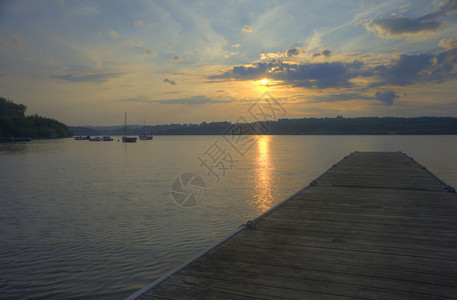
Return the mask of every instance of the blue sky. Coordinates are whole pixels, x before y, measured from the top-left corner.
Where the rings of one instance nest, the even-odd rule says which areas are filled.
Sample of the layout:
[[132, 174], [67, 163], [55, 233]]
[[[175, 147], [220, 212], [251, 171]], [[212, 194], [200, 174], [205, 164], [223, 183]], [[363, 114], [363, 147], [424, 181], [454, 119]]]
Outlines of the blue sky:
[[[385, 1], [102, 1], [4, 1], [0, 1], [0, 96], [28, 105], [28, 112], [55, 118], [69, 125], [114, 125], [123, 123], [123, 112], [128, 111], [130, 124], [198, 123], [205, 121], [233, 121], [248, 114], [248, 107], [267, 90], [283, 105], [289, 118], [314, 117], [404, 116], [457, 116], [457, 1]], [[262, 78], [270, 81], [265, 87], [261, 82]]]

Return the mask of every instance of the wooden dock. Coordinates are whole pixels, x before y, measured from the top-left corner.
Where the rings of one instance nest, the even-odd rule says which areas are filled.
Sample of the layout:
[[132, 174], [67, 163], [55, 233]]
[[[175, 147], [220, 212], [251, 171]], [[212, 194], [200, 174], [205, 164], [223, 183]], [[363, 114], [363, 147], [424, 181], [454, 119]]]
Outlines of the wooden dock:
[[353, 298], [376, 299], [404, 299], [457, 298], [457, 194], [448, 186], [408, 156], [400, 152], [354, 152], [332, 167], [310, 185], [254, 221], [257, 228], [242, 228], [225, 240], [130, 297], [141, 299], [334, 299]]

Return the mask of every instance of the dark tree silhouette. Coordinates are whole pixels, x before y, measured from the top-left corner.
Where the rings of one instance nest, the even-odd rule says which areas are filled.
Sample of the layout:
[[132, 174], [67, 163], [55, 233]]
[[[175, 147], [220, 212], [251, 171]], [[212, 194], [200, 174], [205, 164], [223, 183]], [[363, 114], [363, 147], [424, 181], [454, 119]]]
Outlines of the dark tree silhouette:
[[48, 138], [52, 136], [63, 138], [72, 136], [72, 133], [66, 125], [56, 120], [36, 115], [28, 116], [26, 118], [25, 114], [27, 107], [22, 104], [17, 104], [0, 96], [0, 137], [20, 137], [43, 138]]

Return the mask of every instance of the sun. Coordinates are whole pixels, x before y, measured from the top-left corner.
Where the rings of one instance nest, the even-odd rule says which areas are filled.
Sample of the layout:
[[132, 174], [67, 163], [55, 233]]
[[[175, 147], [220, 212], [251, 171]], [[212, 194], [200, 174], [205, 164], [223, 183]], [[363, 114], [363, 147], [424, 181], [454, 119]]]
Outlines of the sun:
[[260, 81], [262, 82], [261, 83], [264, 85], [266, 85], [268, 83], [268, 79], [264, 79]]

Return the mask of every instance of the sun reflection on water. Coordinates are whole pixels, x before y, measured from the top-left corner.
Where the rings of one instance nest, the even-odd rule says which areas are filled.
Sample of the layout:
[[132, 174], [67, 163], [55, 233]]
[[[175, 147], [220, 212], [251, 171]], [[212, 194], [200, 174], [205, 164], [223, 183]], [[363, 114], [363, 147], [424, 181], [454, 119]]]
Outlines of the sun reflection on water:
[[265, 135], [259, 137], [257, 141], [256, 171], [255, 194], [255, 199], [258, 206], [261, 212], [264, 212], [271, 208], [272, 198], [272, 173], [274, 168], [271, 161], [270, 150], [270, 146], [271, 136]]

